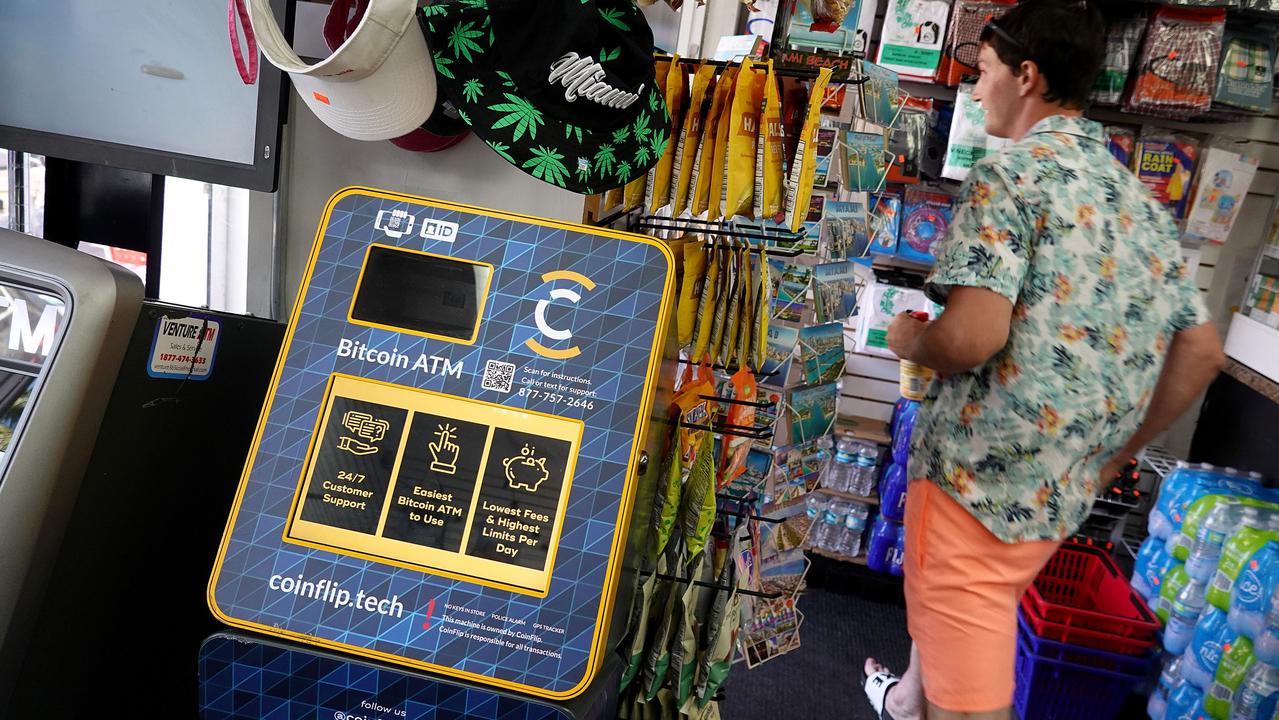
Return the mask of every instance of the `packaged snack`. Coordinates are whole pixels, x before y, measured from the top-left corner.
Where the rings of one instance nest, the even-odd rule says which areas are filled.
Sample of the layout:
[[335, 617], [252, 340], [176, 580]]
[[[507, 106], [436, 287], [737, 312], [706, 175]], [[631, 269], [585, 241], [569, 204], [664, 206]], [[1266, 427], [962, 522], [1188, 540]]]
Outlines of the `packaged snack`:
[[785, 167], [792, 173], [797, 159], [797, 149], [802, 136], [803, 127], [807, 119], [810, 94], [804, 79], [785, 76], [781, 76], [781, 113]]
[[901, 197], [895, 194], [871, 194], [871, 229], [872, 237], [869, 249], [870, 254], [895, 255], [897, 250], [902, 208]]
[[846, 189], [856, 192], [878, 191], [881, 187], [887, 171], [888, 157], [884, 133], [852, 132], [844, 132], [844, 141], [846, 161], [846, 181], [844, 185]]
[[626, 631], [618, 650], [627, 661], [619, 686], [619, 691], [624, 691], [639, 673], [643, 663], [646, 635], [652, 599], [657, 580], [655, 571], [644, 577], [637, 572], [635, 591], [632, 596], [632, 605]]
[[745, 286], [749, 283], [749, 268], [744, 249], [739, 245], [733, 244], [733, 262], [735, 269], [733, 288], [728, 300], [728, 306], [726, 310], [724, 331], [719, 355], [721, 364], [727, 366], [731, 364], [735, 356], [737, 342], [740, 330], [739, 323]]
[[1276, 33], [1278, 26], [1249, 19], [1228, 22], [1224, 30], [1221, 61], [1213, 100], [1221, 104], [1253, 112], [1264, 113], [1269, 112], [1273, 104], [1276, 42]]
[[817, 74], [817, 78], [812, 85], [812, 92], [808, 93], [808, 113], [803, 122], [803, 129], [799, 135], [799, 144], [796, 148], [796, 160], [790, 167], [790, 177], [787, 181], [787, 225], [793, 233], [797, 233], [808, 209], [808, 202], [812, 196], [813, 175], [817, 168], [817, 124], [821, 119], [821, 96], [830, 80], [830, 68], [822, 68]]
[[[655, 167], [645, 175], [636, 178], [624, 186], [624, 206], [629, 209], [643, 205], [651, 178], [655, 178]], [[672, 63], [667, 59], [657, 59], [655, 63], [655, 78], [659, 94], [666, 97], [666, 87]], [[652, 149], [651, 145], [639, 142], [634, 159], [636, 165], [648, 164], [652, 157]], [[653, 128], [638, 128], [633, 129], [637, 136], [642, 135], [646, 138], [653, 137]], [[671, 112], [672, 123], [675, 123], [676, 112]]]
[[757, 370], [761, 368], [764, 362], [772, 302], [770, 268], [762, 241], [758, 260], [759, 274], [759, 282], [756, 301], [755, 322], [751, 341], [752, 349], [750, 366]]
[[698, 308], [695, 339], [691, 359], [698, 364], [704, 360], [709, 343], [721, 284], [722, 251], [718, 240], [712, 248], [707, 261], [708, 266], [702, 283]]
[[1104, 129], [1108, 148], [1112, 155], [1125, 167], [1131, 167], [1136, 140], [1136, 133], [1130, 128], [1120, 126], [1106, 125]]
[[[646, 558], [648, 565], [657, 560], [665, 550], [670, 538], [675, 524], [682, 495], [682, 462], [680, 448], [680, 440], [682, 433], [677, 432], [672, 439], [670, 451], [664, 459], [658, 480], [659, 486], [655, 489], [651, 525], [652, 534]], [[675, 425], [678, 429], [680, 420], [677, 416]]]
[[[658, 624], [648, 638], [643, 673], [645, 699], [650, 701], [655, 699], [665, 680], [670, 664], [670, 650], [679, 615], [682, 587], [671, 581], [659, 581], [658, 599], [662, 604], [655, 606], [658, 614], [649, 616]], [[682, 542], [678, 540], [669, 544], [664, 556], [667, 574], [678, 574], [684, 566], [684, 550]]]
[[1196, 8], [1163, 6], [1154, 12], [1146, 31], [1142, 50], [1135, 66], [1137, 76], [1124, 106], [1125, 111], [1183, 119], [1207, 112], [1210, 108], [1220, 56], [1225, 17], [1224, 8]]
[[1223, 244], [1229, 236], [1244, 200], [1259, 166], [1259, 159], [1251, 143], [1223, 141], [1219, 145], [1208, 147], [1201, 157], [1198, 180], [1185, 231], [1187, 235], [1217, 245]]
[[686, 237], [683, 246], [683, 274], [677, 308], [677, 336], [680, 346], [688, 346], [693, 342], [697, 315], [707, 275], [706, 269], [708, 253], [698, 238]]
[[[722, 444], [722, 449], [720, 465], [721, 469], [716, 481], [716, 492], [721, 491], [746, 471], [746, 459], [753, 441], [748, 437], [725, 435], [725, 440]], [[739, 401], [754, 402], [757, 394], [757, 385], [753, 374], [744, 366], [731, 376], [729, 382], [732, 389], [732, 398]], [[755, 424], [756, 408], [751, 404], [731, 403], [726, 416], [727, 424], [748, 428]]]
[[712, 401], [706, 399], [702, 396], [713, 396], [715, 391], [713, 374], [708, 366], [699, 365], [694, 379], [684, 384], [675, 398], [674, 403], [678, 412], [679, 464], [682, 475], [686, 477], [700, 451], [702, 435], [709, 434], [706, 430], [693, 426], [709, 426], [716, 408]]
[[700, 216], [708, 210], [710, 200], [715, 153], [720, 116], [725, 104], [726, 97], [731, 97], [733, 69], [729, 68], [725, 70], [715, 85], [711, 105], [704, 120], [691, 181], [692, 193], [691, 209], [694, 216]]
[[936, 246], [945, 236], [953, 215], [953, 196], [941, 192], [910, 188], [905, 191], [902, 226], [898, 247], [898, 256], [909, 261], [931, 264], [936, 260], [935, 252]]
[[724, 216], [751, 215], [752, 211], [756, 147], [763, 96], [765, 75], [755, 70], [752, 62], [747, 58], [738, 74], [732, 106], [732, 121], [726, 158], [726, 198]]
[[725, 216], [725, 197], [727, 193], [727, 172], [729, 139], [732, 133], [733, 121], [732, 105], [735, 96], [737, 79], [741, 74], [740, 67], [726, 69], [720, 81], [721, 85], [727, 83], [720, 113], [717, 123], [708, 190], [708, 213], [711, 218], [721, 218]]
[[683, 705], [687, 701], [693, 690], [697, 666], [697, 639], [699, 627], [696, 612], [700, 597], [700, 590], [694, 581], [702, 574], [703, 561], [699, 559], [689, 569], [689, 581], [684, 584], [680, 600], [680, 611], [679, 620], [673, 640], [668, 674], [673, 673], [669, 679], [668, 685], [671, 691], [671, 698], [676, 707]]
[[947, 150], [942, 171], [943, 177], [963, 181], [977, 162], [988, 155], [996, 153], [1010, 142], [1006, 139], [995, 138], [987, 134], [985, 129], [986, 115], [982, 106], [973, 99], [973, 85], [962, 85], [958, 90]]
[[990, 21], [999, 18], [1013, 6], [1012, 1], [996, 2], [981, 0], [956, 0], [951, 15], [936, 82], [951, 86], [957, 85], [970, 76], [976, 76], [981, 32]]
[[736, 644], [736, 637], [740, 624], [740, 597], [736, 590], [736, 563], [730, 560], [725, 562], [717, 578], [718, 589], [705, 625], [708, 631], [699, 667], [696, 696], [698, 707], [705, 707], [723, 684], [731, 668], [733, 651]]
[[[699, 451], [689, 470], [682, 497], [681, 518], [682, 539], [687, 552], [687, 565], [691, 567], [705, 548], [716, 513], [716, 475], [714, 449], [714, 435], [710, 432], [702, 432]], [[714, 408], [710, 420], [714, 420]]]
[[655, 213], [671, 201], [671, 182], [675, 151], [675, 144], [669, 142], [670, 138], [680, 137], [687, 101], [686, 73], [678, 55], [674, 55], [668, 68], [667, 79], [664, 90], [671, 123], [667, 137], [662, 137], [658, 134], [651, 135], [650, 151], [660, 159], [648, 174], [647, 195], [650, 213]]
[[729, 239], [722, 248], [721, 283], [721, 290], [716, 302], [709, 349], [712, 363], [721, 363], [722, 352], [729, 310], [738, 296], [739, 268], [736, 250], [733, 242]]
[[694, 75], [690, 100], [674, 155], [675, 163], [673, 174], [676, 183], [672, 208], [672, 217], [678, 217], [687, 209], [693, 177], [695, 173], [697, 153], [703, 132], [703, 126], [713, 94], [715, 65], [701, 64]]
[[758, 217], [778, 220], [782, 218], [783, 202], [786, 195], [784, 157], [785, 152], [781, 111], [781, 100], [770, 60], [764, 95], [764, 107], [761, 119], [761, 139], [763, 155], [762, 174], [762, 214]]
[[1143, 134], [1136, 147], [1135, 171], [1138, 178], [1147, 186], [1158, 201], [1166, 206], [1177, 220], [1184, 219], [1192, 181], [1197, 165], [1199, 151], [1197, 141], [1187, 136], [1158, 131]]
[[918, 80], [933, 81], [940, 63], [944, 29], [946, 28], [951, 6], [947, 0], [894, 0], [889, 5], [884, 20], [877, 59], [878, 64], [897, 73]]
[[1096, 105], [1112, 106], [1120, 105], [1129, 76], [1147, 24], [1147, 19], [1144, 13], [1115, 18], [1108, 23], [1105, 56], [1102, 69], [1096, 80], [1091, 97]]
[[754, 327], [754, 315], [759, 276], [748, 244], [744, 243], [742, 251], [743, 273], [741, 305], [739, 310], [737, 344], [734, 356], [737, 368], [746, 368], [750, 362], [752, 332]]
[[605, 210], [617, 207], [623, 202], [623, 187], [618, 187], [606, 191], [603, 196], [601, 203], [601, 210]]

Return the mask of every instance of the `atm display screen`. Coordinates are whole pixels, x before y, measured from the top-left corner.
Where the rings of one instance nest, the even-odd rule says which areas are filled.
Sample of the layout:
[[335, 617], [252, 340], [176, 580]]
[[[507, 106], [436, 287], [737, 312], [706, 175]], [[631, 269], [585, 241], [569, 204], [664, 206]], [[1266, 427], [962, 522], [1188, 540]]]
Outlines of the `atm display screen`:
[[0, 458], [6, 451], [18, 423], [27, 405], [38, 374], [48, 359], [59, 328], [65, 315], [65, 305], [60, 298], [28, 287], [0, 280]]
[[492, 270], [490, 265], [379, 245], [371, 245], [366, 257], [350, 314], [354, 322], [465, 342], [473, 342], [477, 334]]

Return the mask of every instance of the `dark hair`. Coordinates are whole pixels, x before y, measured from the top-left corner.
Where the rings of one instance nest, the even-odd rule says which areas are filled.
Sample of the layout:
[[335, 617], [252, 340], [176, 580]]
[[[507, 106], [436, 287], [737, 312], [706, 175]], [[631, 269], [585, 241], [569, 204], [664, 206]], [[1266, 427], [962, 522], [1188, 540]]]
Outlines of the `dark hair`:
[[980, 41], [991, 46], [1001, 61], [1019, 74], [1022, 62], [1033, 61], [1048, 84], [1043, 99], [1077, 109], [1085, 108], [1105, 58], [1106, 28], [1100, 9], [1085, 0], [1023, 0], [1003, 16], [990, 22], [982, 31]]

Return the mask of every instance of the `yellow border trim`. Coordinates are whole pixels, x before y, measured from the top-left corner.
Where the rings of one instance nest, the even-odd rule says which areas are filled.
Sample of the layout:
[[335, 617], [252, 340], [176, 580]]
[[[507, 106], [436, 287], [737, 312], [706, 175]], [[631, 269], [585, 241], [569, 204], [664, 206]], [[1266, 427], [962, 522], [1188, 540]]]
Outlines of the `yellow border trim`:
[[[432, 391], [344, 373], [331, 373], [327, 381], [320, 420], [310, 439], [306, 456], [307, 461], [302, 467], [287, 521], [282, 532], [284, 542], [361, 558], [382, 564], [393, 566], [540, 598], [547, 597], [555, 565], [559, 541], [562, 533], [585, 426], [583, 421], [542, 412], [510, 407], [499, 404]], [[558, 515], [548, 547], [548, 555], [545, 572], [547, 588], [535, 588], [507, 583], [464, 573], [410, 562], [308, 539], [289, 536], [294, 524], [301, 519], [299, 511], [303, 495], [310, 482], [311, 462], [314, 458], [315, 446], [322, 434], [331, 406], [334, 381], [339, 378], [385, 387], [401, 392], [415, 393], [448, 398], [481, 405], [518, 415], [538, 416], [575, 426], [577, 431], [576, 438], [571, 444], [571, 454], [566, 465], [561, 497], [556, 508]], [[414, 411], [410, 410], [401, 437], [401, 448], [407, 441], [411, 418]], [[383, 513], [382, 522], [390, 504], [391, 490], [389, 485]], [[398, 477], [398, 465], [402, 458], [402, 449], [397, 458], [397, 466], [390, 477]], [[471, 516], [480, 494], [478, 490], [473, 494]], [[477, 484], [483, 480], [482, 466], [477, 478]], [[471, 526], [468, 522], [467, 536]]]
[[[430, 338], [462, 345], [472, 345], [477, 340], [480, 326], [483, 321], [483, 314], [487, 306], [487, 298], [496, 269], [492, 264], [465, 258], [460, 258], [382, 243], [373, 242], [367, 247], [347, 314], [347, 321], [352, 324], [388, 330], [400, 333]], [[471, 336], [465, 340], [454, 337], [358, 319], [353, 316], [354, 306], [359, 296], [368, 262], [369, 256], [374, 248], [380, 248], [475, 265], [487, 268], [488, 273], [476, 313], [476, 319]]]
[[[294, 305], [240, 481], [207, 588], [206, 599], [213, 615], [227, 625], [432, 672], [553, 700], [567, 700], [582, 694], [598, 673], [608, 648], [599, 647], [607, 637], [622, 563], [618, 551], [626, 546], [637, 483], [634, 474], [636, 457], [642, 450], [650, 419], [650, 405], [653, 400], [669, 322], [669, 308], [675, 296], [674, 278], [675, 260], [668, 246], [655, 238], [603, 228], [541, 218], [358, 186], [351, 186], [337, 191], [326, 203]], [[645, 244], [659, 249], [667, 263], [666, 276], [646, 381], [642, 398], [612, 547], [595, 628], [583, 678], [569, 690], [558, 692], [426, 662], [230, 617], [218, 607], [215, 592], [253, 465], [273, 403], [284, 365], [332, 210], [339, 201], [351, 195], [371, 196], [512, 220], [529, 224], [588, 233], [620, 240]]]

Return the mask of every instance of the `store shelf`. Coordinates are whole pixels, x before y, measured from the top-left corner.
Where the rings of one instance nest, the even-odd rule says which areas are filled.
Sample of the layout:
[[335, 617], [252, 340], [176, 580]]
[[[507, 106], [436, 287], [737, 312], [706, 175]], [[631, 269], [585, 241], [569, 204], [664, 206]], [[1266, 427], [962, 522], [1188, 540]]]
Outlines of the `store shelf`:
[[868, 566], [866, 558], [863, 554], [856, 557], [850, 557], [820, 549], [811, 547], [806, 549], [809, 552], [830, 559], [864, 567]]
[[864, 504], [874, 506], [878, 506], [880, 502], [877, 496], [862, 496], [844, 492], [818, 487], [812, 492], [816, 492], [833, 497], [853, 501]]
[[836, 423], [835, 429], [837, 433], [849, 435], [858, 440], [883, 445], [891, 445], [891, 437], [888, 431], [888, 423], [873, 418], [861, 417], [840, 417]]
[[1232, 319], [1225, 343], [1225, 354], [1275, 382], [1279, 382], [1279, 330], [1267, 326], [1249, 317], [1236, 313]]
[[1139, 459], [1162, 479], [1166, 477], [1177, 465], [1180, 460], [1159, 446], [1148, 446], [1139, 455]]

